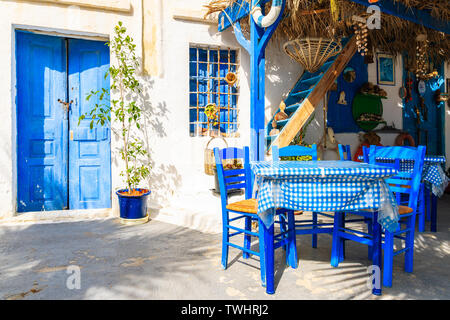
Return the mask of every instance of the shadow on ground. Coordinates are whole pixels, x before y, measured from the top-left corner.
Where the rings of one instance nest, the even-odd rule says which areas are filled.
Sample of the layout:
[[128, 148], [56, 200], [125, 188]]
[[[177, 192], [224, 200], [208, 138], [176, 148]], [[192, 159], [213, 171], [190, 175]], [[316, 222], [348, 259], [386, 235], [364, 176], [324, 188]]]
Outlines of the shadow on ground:
[[[394, 263], [393, 288], [383, 288], [383, 296], [375, 298], [367, 285], [369, 277], [367, 271], [370, 261], [367, 257], [367, 247], [356, 243], [348, 242], [346, 248], [346, 260], [336, 268], [330, 267], [331, 235], [319, 235], [318, 249], [311, 248], [311, 235], [299, 236], [297, 240], [299, 263], [299, 269], [284, 268], [285, 255], [282, 249], [276, 251], [276, 294], [267, 296], [260, 284], [259, 258], [243, 259], [238, 250], [230, 249], [229, 266], [227, 270], [222, 270], [220, 263], [221, 236], [203, 233], [185, 228], [154, 221], [138, 226], [122, 226], [112, 219], [69, 223], [4, 225], [0, 227], [0, 299], [446, 299], [450, 299], [450, 217], [450, 196], [445, 196], [439, 203], [438, 233], [416, 233], [415, 267], [413, 273], [404, 273], [403, 268], [403, 255], [396, 257]], [[80, 266], [81, 288], [71, 290], [65, 285], [70, 276], [67, 272], [67, 266]], [[258, 250], [258, 243], [254, 242], [253, 249]]]

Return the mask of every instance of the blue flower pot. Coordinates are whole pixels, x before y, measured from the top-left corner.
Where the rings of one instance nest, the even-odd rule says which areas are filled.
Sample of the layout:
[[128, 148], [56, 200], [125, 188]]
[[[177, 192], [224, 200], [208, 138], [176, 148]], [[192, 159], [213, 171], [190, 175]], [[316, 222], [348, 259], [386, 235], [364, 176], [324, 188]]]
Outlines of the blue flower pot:
[[131, 196], [122, 193], [129, 189], [125, 189], [117, 190], [116, 192], [119, 201], [120, 215], [120, 219], [123, 224], [139, 224], [148, 222], [147, 205], [147, 199], [151, 192], [150, 190], [137, 188], [136, 190], [141, 191], [148, 191], [138, 196]]

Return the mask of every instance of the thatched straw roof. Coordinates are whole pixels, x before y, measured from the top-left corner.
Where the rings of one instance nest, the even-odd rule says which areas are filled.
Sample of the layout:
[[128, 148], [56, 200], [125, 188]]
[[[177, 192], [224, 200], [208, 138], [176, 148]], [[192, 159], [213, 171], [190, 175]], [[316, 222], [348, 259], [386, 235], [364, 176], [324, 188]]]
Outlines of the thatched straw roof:
[[[275, 41], [280, 40], [285, 41], [308, 36], [321, 37], [332, 37], [339, 38], [352, 34], [354, 30], [352, 16], [366, 16], [366, 7], [347, 0], [287, 0], [285, 16], [276, 31], [274, 37]], [[450, 60], [450, 35], [439, 32], [402, 19], [382, 13], [382, 24], [380, 30], [369, 30], [369, 40], [372, 45], [380, 50], [396, 54], [406, 51], [412, 57], [416, 57], [416, 35], [425, 33], [429, 42], [428, 54], [438, 62], [444, 60]], [[450, 0], [396, 0], [410, 7], [430, 10], [433, 17], [446, 21], [450, 21]], [[207, 6], [210, 13], [221, 11], [236, 0], [211, 0]], [[243, 19], [243, 29], [248, 28], [248, 19]]]

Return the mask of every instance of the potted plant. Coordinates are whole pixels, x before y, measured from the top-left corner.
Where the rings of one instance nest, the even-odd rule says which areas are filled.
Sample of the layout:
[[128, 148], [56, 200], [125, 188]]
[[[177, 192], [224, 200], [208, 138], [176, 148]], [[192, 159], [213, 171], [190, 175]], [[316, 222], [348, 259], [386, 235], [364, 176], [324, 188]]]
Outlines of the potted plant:
[[[139, 224], [148, 222], [147, 205], [147, 199], [151, 191], [147, 188], [139, 188], [139, 183], [150, 175], [149, 165], [144, 165], [141, 161], [148, 153], [143, 144], [135, 135], [141, 127], [141, 117], [142, 109], [137, 102], [137, 96], [141, 90], [141, 86], [136, 76], [136, 71], [140, 66], [135, 54], [135, 45], [132, 38], [126, 34], [126, 29], [120, 21], [114, 28], [115, 35], [112, 40], [107, 43], [115, 60], [115, 64], [110, 66], [105, 78], [110, 74], [111, 82], [110, 88], [90, 92], [87, 96], [87, 101], [93, 96], [98, 96], [98, 101], [89, 112], [80, 116], [79, 122], [89, 116], [91, 120], [90, 124], [91, 130], [95, 123], [102, 126], [109, 125], [112, 132], [118, 135], [122, 142], [119, 152], [124, 163], [124, 169], [120, 174], [124, 180], [126, 187], [116, 191], [119, 200], [120, 216], [121, 222], [125, 224]], [[111, 126], [111, 114], [114, 115], [113, 121], [119, 126]], [[110, 96], [111, 91], [115, 94]]]

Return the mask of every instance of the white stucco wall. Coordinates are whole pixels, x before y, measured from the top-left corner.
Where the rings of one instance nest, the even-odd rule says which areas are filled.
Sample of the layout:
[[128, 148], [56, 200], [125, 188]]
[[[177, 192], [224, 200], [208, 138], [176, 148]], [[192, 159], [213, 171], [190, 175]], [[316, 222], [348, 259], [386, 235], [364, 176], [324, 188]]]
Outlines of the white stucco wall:
[[[214, 177], [205, 175], [203, 171], [204, 150], [209, 137], [189, 137], [189, 44], [198, 44], [238, 49], [240, 62], [239, 76], [240, 96], [238, 102], [239, 112], [240, 138], [227, 138], [228, 146], [249, 145], [250, 92], [249, 87], [249, 54], [239, 46], [231, 30], [219, 34], [216, 25], [173, 18], [181, 11], [188, 12], [185, 1], [146, 0], [144, 9], [140, 0], [130, 0], [131, 8], [129, 12], [123, 11], [123, 6], [109, 10], [34, 2], [0, 2], [0, 29], [8, 31], [0, 33], [0, 42], [6, 44], [0, 47], [0, 92], [4, 98], [2, 102], [3, 116], [9, 120], [0, 129], [3, 145], [0, 156], [3, 166], [0, 172], [0, 218], [16, 215], [17, 172], [16, 168], [15, 69], [15, 51], [14, 30], [19, 28], [72, 37], [95, 37], [107, 40], [113, 32], [113, 27], [119, 20], [123, 21], [137, 45], [138, 57], [142, 51], [143, 25], [149, 37], [145, 39], [144, 47], [152, 52], [145, 55], [145, 66], [151, 75], [141, 74], [145, 97], [145, 123], [143, 136], [151, 151], [153, 166], [148, 183], [152, 191], [150, 203], [150, 213], [153, 218], [210, 231], [220, 231], [220, 199], [210, 191], [214, 186]], [[301, 73], [301, 68], [281, 51], [278, 46], [270, 46], [267, 51], [267, 105], [266, 120], [270, 118], [279, 105], [283, 95], [289, 91]], [[118, 156], [113, 153], [112, 164], [112, 191], [124, 185], [119, 174], [122, 164]], [[191, 0], [188, 8], [201, 9], [206, 0]], [[115, 150], [121, 143], [113, 136], [110, 149]], [[117, 214], [117, 197], [112, 193], [113, 212]], [[143, 9], [150, 19], [142, 21]]]
[[[0, 94], [3, 98], [1, 103], [3, 122], [0, 128], [1, 144], [0, 156], [2, 167], [0, 174], [0, 218], [10, 217], [16, 214], [17, 175], [16, 142], [16, 109], [15, 100], [16, 94], [15, 87], [16, 83], [15, 64], [15, 29], [38, 30], [45, 33], [63, 35], [69, 37], [77, 37], [99, 39], [108, 39], [113, 30], [114, 25], [120, 20], [128, 27], [130, 32], [136, 40], [137, 50], [141, 52], [141, 0], [132, 0], [130, 11], [126, 11], [121, 4], [129, 1], [115, 1], [110, 10], [96, 10], [91, 8], [63, 5], [57, 5], [50, 3], [2, 1], [0, 5], [0, 40], [2, 44], [0, 48]], [[113, 159], [112, 166], [113, 181], [117, 181], [118, 170]], [[112, 148], [116, 145], [113, 139]], [[96, 2], [91, 0], [91, 4]]]
[[[156, 193], [153, 199], [157, 200], [150, 205], [154, 206], [153, 214], [162, 220], [203, 229], [219, 231], [221, 227], [220, 200], [218, 196], [213, 196], [210, 190], [214, 187], [214, 177], [204, 175], [203, 158], [204, 150], [209, 138], [203, 137], [189, 137], [188, 130], [189, 72], [188, 65], [189, 43], [235, 48], [239, 50], [240, 63], [239, 76], [240, 95], [238, 102], [239, 112], [240, 138], [227, 138], [228, 145], [241, 147], [250, 143], [250, 91], [249, 86], [250, 58], [247, 52], [239, 46], [231, 29], [219, 34], [217, 26], [174, 19], [173, 15], [186, 6], [184, 1], [172, 1], [164, 4], [163, 25], [162, 63], [164, 72], [161, 77], [155, 79], [152, 97], [156, 104], [167, 105], [167, 118], [163, 127], [164, 135], [150, 142], [154, 152], [155, 167], [152, 185]], [[273, 110], [277, 109], [283, 94], [287, 93], [296, 82], [301, 73], [301, 68], [277, 47], [271, 45], [266, 52], [267, 67], [266, 86], [266, 121], [271, 118]], [[191, 8], [200, 8], [205, 1], [201, 0], [194, 0], [190, 2]], [[217, 146], [224, 146], [219, 141]]]

